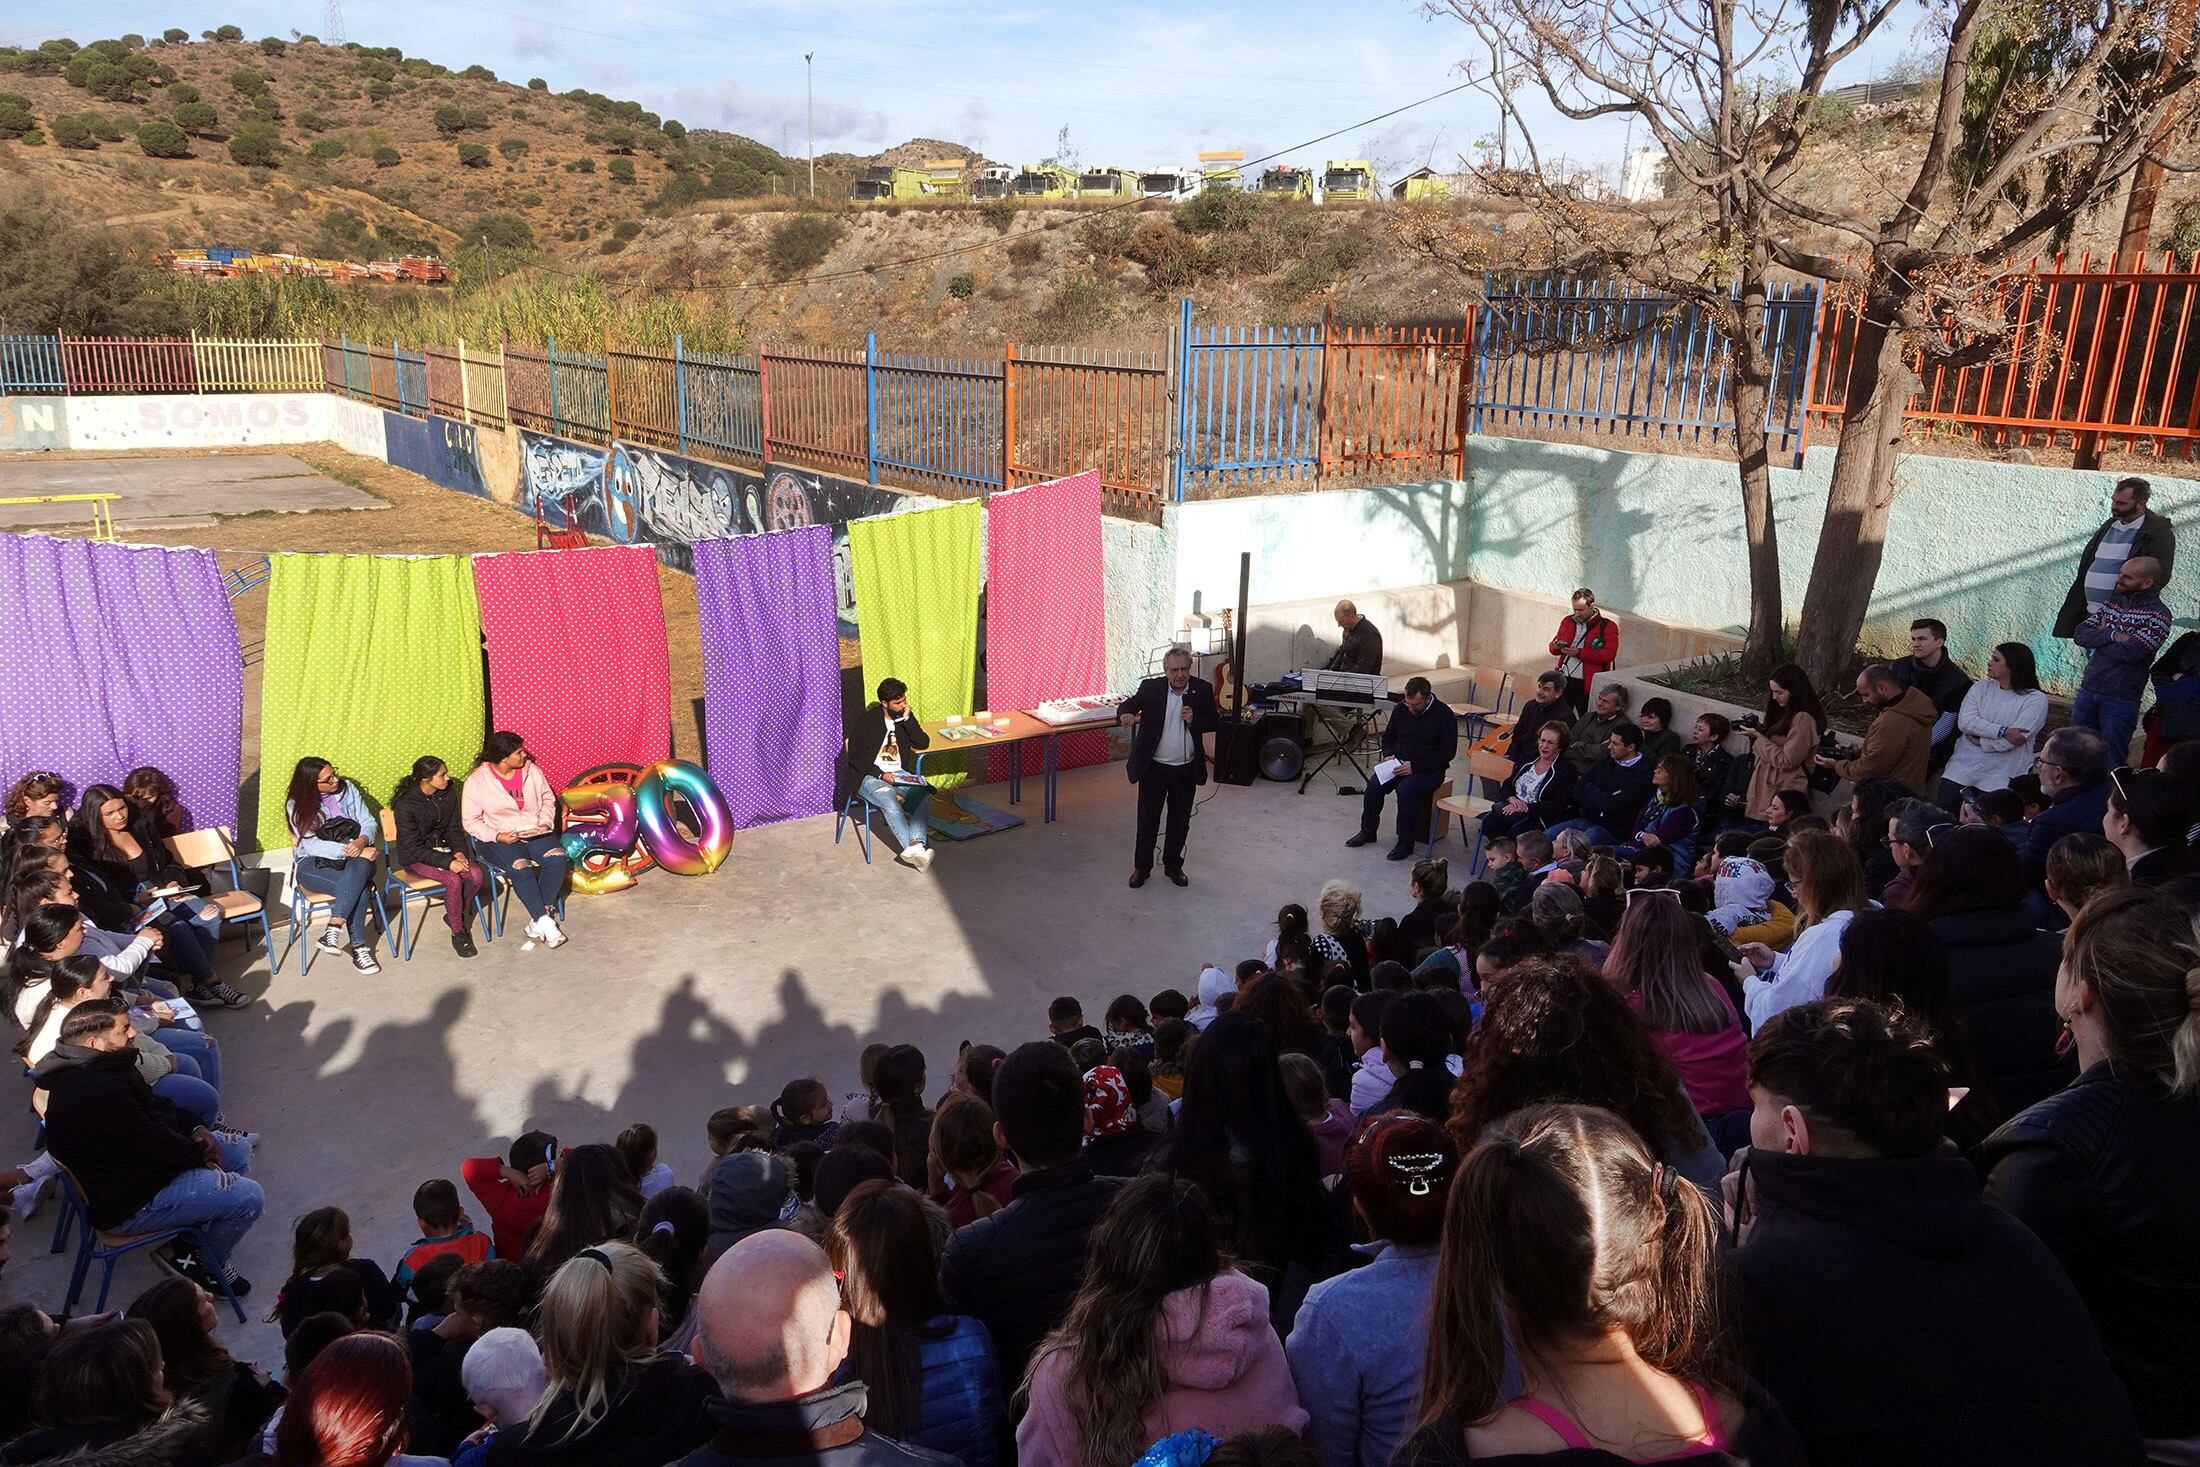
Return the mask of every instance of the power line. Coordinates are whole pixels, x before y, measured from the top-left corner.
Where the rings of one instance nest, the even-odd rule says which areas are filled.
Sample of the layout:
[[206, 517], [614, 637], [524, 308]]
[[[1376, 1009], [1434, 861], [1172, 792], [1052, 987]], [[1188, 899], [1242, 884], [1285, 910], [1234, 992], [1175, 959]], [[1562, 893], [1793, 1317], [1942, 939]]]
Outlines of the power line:
[[[991, 239], [930, 251], [885, 263], [806, 275], [782, 281], [687, 286], [690, 290], [739, 292], [770, 290], [882, 274], [1002, 247], [1029, 236], [1046, 232], [1053, 226], [1042, 225], [1032, 228], [1005, 231]], [[1480, 85], [1486, 78], [1473, 77], [1456, 85], [1249, 160], [1240, 165], [1242, 171], [1249, 171], [1266, 163], [1419, 108]], [[1144, 204], [1145, 199], [1128, 199], [1084, 213], [1083, 218], [1096, 218]], [[587, 274], [538, 265], [544, 272], [574, 280], [592, 278]]]

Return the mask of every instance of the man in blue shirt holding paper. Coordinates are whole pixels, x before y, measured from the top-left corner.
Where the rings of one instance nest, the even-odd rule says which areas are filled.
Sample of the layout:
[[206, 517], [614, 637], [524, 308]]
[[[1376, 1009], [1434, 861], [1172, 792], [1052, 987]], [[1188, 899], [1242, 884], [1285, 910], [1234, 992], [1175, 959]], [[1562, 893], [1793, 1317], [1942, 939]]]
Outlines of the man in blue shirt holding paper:
[[1383, 802], [1394, 791], [1397, 797], [1397, 837], [1387, 859], [1396, 861], [1410, 858], [1424, 833], [1429, 803], [1442, 782], [1457, 745], [1457, 721], [1449, 707], [1435, 700], [1429, 679], [1417, 675], [1407, 680], [1402, 701], [1389, 716], [1381, 741], [1382, 762], [1377, 765], [1364, 796], [1360, 830], [1345, 843], [1356, 849], [1377, 840]]

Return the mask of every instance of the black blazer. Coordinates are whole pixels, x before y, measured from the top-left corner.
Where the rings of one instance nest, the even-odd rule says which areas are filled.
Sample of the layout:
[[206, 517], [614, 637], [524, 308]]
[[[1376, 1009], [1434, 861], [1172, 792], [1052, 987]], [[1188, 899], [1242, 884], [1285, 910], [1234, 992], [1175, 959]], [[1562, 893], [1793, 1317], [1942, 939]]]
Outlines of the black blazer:
[[[880, 704], [873, 702], [863, 709], [846, 728], [847, 745], [842, 767], [846, 783], [842, 791], [842, 799], [855, 792], [864, 777], [882, 777], [875, 758], [886, 737], [886, 716]], [[912, 712], [910, 717], [896, 726], [897, 751], [904, 769], [914, 773], [915, 755], [929, 747], [929, 738]]]
[[[1157, 748], [1168, 704], [1169, 690], [1165, 675], [1145, 678], [1135, 693], [1119, 705], [1118, 718], [1136, 712], [1141, 720], [1133, 729], [1127, 769], [1129, 780], [1135, 784], [1145, 773]], [[1212, 685], [1194, 676], [1185, 689], [1184, 702], [1193, 715], [1189, 726], [1194, 752], [1195, 785], [1207, 783], [1207, 761], [1201, 735], [1215, 730], [1220, 722]]]

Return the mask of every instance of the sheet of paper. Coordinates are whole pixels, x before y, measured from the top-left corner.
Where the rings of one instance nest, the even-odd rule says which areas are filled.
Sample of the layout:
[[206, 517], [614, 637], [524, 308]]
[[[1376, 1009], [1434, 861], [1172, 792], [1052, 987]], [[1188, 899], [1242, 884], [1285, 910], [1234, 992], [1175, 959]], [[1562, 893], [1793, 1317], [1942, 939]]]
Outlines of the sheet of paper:
[[1401, 761], [1395, 757], [1385, 759], [1376, 764], [1371, 771], [1371, 777], [1378, 783], [1387, 785], [1393, 781], [1397, 776]]

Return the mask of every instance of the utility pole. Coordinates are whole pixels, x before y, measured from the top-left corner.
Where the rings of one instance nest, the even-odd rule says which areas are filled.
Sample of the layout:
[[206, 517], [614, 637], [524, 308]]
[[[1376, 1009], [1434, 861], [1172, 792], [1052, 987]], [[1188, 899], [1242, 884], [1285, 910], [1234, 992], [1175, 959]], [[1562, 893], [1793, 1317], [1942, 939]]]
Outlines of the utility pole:
[[805, 52], [806, 80], [806, 142], [808, 153], [809, 196], [814, 200], [815, 194], [814, 100], [814, 52]]

